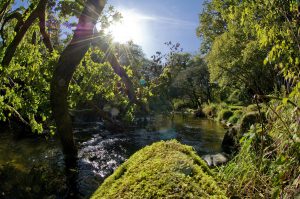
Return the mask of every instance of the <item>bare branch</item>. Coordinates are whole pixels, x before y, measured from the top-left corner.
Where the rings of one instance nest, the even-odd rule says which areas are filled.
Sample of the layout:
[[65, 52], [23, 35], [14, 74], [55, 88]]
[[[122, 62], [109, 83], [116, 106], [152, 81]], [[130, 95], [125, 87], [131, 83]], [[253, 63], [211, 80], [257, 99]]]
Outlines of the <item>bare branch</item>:
[[21, 14], [22, 13], [16, 12], [14, 12], [12, 13], [6, 17], [5, 18], [2, 24], [1, 23], [1, 27], [0, 32], [3, 44], [4, 47], [5, 45], [4, 30], [4, 26], [7, 25], [5, 24], [11, 20], [16, 19], [18, 21], [15, 27], [15, 32], [18, 32], [19, 28], [23, 25], [23, 18]]
[[43, 37], [43, 41], [45, 45], [51, 53], [53, 50], [53, 49], [50, 38], [47, 32], [46, 31], [46, 20], [45, 22], [46, 14], [46, 4], [43, 4], [43, 9], [40, 11], [39, 16], [39, 23], [40, 31]]
[[9, 6], [11, 2], [11, 0], [8, 0], [3, 6], [3, 7], [0, 12], [0, 22], [2, 22], [4, 16], [6, 11], [7, 11], [7, 9]]
[[22, 122], [28, 126], [30, 126], [30, 125], [21, 115], [16, 109], [11, 106], [10, 106], [6, 104], [4, 105], [6, 106], [8, 110], [12, 111], [20, 120]]

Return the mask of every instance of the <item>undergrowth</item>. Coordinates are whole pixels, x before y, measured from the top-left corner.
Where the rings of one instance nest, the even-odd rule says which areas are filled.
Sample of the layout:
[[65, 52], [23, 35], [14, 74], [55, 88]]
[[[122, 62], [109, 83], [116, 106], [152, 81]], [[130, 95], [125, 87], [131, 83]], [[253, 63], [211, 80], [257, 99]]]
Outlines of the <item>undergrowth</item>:
[[[225, 166], [218, 168], [218, 175], [225, 188], [228, 192], [228, 196], [237, 196], [243, 198], [293, 198], [300, 197], [300, 127], [300, 111], [299, 107], [300, 101], [299, 95], [290, 95], [289, 98], [279, 98], [266, 102], [267, 111], [264, 118], [260, 118], [240, 140], [241, 147], [239, 153]], [[252, 106], [247, 108], [250, 111], [256, 110], [260, 112], [260, 106], [256, 107]]]

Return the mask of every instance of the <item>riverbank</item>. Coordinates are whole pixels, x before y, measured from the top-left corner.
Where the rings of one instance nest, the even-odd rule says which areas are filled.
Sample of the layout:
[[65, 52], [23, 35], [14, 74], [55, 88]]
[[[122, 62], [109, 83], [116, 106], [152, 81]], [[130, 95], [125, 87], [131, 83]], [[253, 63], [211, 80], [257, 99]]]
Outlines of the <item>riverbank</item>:
[[295, 198], [300, 197], [300, 162], [299, 145], [300, 141], [299, 136], [299, 123], [297, 121], [299, 110], [291, 104], [283, 104], [277, 99], [265, 103], [246, 106], [236, 106], [228, 105], [224, 103], [218, 104], [213, 103], [205, 105], [201, 111], [208, 118], [222, 123], [227, 130], [222, 143], [223, 150], [232, 155], [232, 160], [228, 163], [216, 169], [216, 174], [223, 183], [223, 187], [228, 191], [227, 196], [237, 196], [241, 198], [249, 197], [250, 198]]

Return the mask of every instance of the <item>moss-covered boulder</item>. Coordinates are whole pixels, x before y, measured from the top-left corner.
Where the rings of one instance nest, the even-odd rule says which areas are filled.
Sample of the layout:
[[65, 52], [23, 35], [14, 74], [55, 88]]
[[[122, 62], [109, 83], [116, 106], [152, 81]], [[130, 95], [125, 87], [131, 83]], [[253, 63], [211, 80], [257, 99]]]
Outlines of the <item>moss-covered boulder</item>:
[[223, 110], [219, 111], [217, 119], [218, 121], [227, 120], [233, 115], [233, 112], [231, 110], [225, 109], [221, 109]]
[[240, 134], [242, 134], [242, 135], [248, 131], [250, 129], [251, 125], [253, 125], [262, 121], [262, 122], [266, 122], [266, 117], [264, 112], [260, 113], [257, 111], [255, 112], [249, 112], [244, 115], [241, 120], [240, 127]]
[[179, 143], [173, 140], [174, 141], [159, 142], [146, 147], [135, 153], [110, 176], [104, 182], [92, 196], [93, 199], [98, 198], [104, 199], [119, 198], [226, 198], [225, 191], [222, 191], [218, 186], [205, 162], [201, 159], [191, 147]]

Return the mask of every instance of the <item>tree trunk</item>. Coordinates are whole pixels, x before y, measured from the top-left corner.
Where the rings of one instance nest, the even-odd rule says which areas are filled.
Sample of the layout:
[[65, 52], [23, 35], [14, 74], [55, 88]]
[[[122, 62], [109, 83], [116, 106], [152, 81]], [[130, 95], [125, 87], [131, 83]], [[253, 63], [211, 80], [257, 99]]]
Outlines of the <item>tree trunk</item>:
[[88, 50], [90, 46], [91, 41], [93, 38], [93, 31], [98, 18], [103, 9], [106, 2], [105, 0], [88, 0], [79, 19], [74, 35], [69, 45], [65, 49], [62, 53], [55, 70], [53, 76], [51, 84], [51, 105], [53, 113], [57, 128], [57, 131], [60, 137], [66, 162], [71, 161], [77, 158], [77, 148], [74, 142], [72, 129], [71, 118], [68, 111], [68, 106], [67, 99], [69, 84], [75, 70], [78, 65]]

